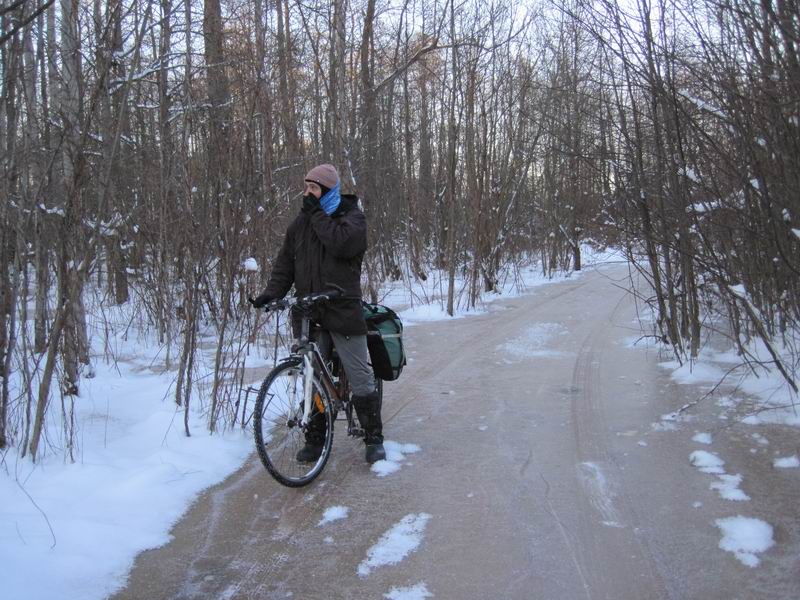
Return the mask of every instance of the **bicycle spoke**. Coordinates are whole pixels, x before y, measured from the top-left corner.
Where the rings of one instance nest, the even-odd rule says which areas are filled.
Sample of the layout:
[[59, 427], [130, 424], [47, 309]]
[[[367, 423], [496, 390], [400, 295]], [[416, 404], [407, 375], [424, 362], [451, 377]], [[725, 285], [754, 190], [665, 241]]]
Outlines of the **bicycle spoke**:
[[303, 413], [305, 380], [301, 369], [294, 367], [283, 365], [276, 368], [265, 382], [266, 389], [262, 389], [256, 403], [256, 424], [255, 428], [259, 454], [266, 467], [277, 480], [286, 485], [303, 485], [311, 481], [322, 469], [329, 453], [332, 428], [326, 424], [330, 421], [330, 409], [326, 395], [315, 387], [311, 410], [310, 419], [324, 419], [326, 423], [325, 430], [326, 434], [323, 453], [318, 460], [312, 463], [305, 463], [297, 460], [297, 453], [305, 444], [305, 429], [301, 424]]

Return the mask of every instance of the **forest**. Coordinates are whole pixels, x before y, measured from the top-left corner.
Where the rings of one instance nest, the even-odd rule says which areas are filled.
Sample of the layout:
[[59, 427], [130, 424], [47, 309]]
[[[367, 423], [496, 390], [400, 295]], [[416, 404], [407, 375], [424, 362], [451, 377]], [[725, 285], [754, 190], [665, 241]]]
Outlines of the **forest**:
[[[442, 277], [442, 301], [451, 314], [456, 306], [474, 306], [522, 265], [538, 264], [544, 273], [581, 268], [581, 247], [619, 247], [650, 286], [640, 297], [655, 314], [655, 331], [679, 361], [692, 361], [710, 335], [726, 335], [753, 369], [777, 369], [797, 393], [800, 292], [800, 6], [796, 0], [417, 0], [2, 0], [0, 17], [0, 446], [35, 460], [44, 453], [46, 422], [57, 423], [66, 457], [74, 443], [73, 411], [93, 362], [114, 355], [109, 313], [127, 315], [127, 328], [147, 332], [164, 348], [162, 367], [176, 372], [171, 401], [187, 410], [198, 392], [197, 352], [210, 343], [215, 356], [211, 383], [202, 388], [211, 432], [241, 423], [242, 353], [263, 324], [245, 299], [263, 288], [289, 220], [299, 211], [303, 174], [322, 161], [338, 166], [344, 189], [359, 195], [371, 230], [363, 286], [365, 299], [379, 300], [383, 284]], [[755, 365], [746, 348], [753, 338], [767, 346], [773, 360]]]

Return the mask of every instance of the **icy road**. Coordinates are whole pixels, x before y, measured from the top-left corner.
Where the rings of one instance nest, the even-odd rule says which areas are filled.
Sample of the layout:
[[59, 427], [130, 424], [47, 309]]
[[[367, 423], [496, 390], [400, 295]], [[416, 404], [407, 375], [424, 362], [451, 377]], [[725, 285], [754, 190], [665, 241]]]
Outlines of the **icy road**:
[[[139, 556], [121, 598], [307, 599], [525, 599], [800, 598], [800, 534], [797, 517], [799, 469], [772, 469], [769, 454], [746, 427], [723, 417], [713, 398], [705, 400], [676, 420], [661, 418], [705, 393], [697, 387], [675, 385], [658, 362], [671, 357], [631, 344], [641, 335], [633, 298], [625, 291], [627, 268], [613, 264], [520, 298], [494, 303], [487, 314], [406, 329], [409, 363], [399, 381], [385, 385], [384, 414], [389, 461], [370, 468], [363, 460], [363, 447], [337, 431], [332, 458], [320, 479], [304, 489], [286, 489], [273, 481], [254, 456], [240, 471], [203, 495], [173, 531], [172, 543]], [[797, 435], [794, 429], [777, 427], [769, 431], [773, 444]]]

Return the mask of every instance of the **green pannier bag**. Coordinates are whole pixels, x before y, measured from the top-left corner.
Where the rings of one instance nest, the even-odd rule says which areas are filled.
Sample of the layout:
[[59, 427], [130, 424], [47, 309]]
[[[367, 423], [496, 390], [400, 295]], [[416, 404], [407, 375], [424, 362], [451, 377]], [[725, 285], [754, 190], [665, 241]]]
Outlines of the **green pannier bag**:
[[403, 325], [397, 314], [391, 309], [383, 305], [366, 303], [362, 301], [363, 314], [367, 325], [367, 341], [371, 364], [374, 373], [377, 378], [387, 381], [393, 381], [399, 377], [406, 362], [406, 358], [402, 338]]

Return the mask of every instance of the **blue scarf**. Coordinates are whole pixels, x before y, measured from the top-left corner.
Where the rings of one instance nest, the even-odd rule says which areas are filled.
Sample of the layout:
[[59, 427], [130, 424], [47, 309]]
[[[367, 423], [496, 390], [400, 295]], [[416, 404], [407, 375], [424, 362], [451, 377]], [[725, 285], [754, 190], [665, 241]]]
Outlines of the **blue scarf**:
[[340, 190], [340, 184], [338, 181], [335, 186], [322, 196], [320, 200], [320, 205], [327, 215], [332, 215], [339, 206], [341, 201]]

